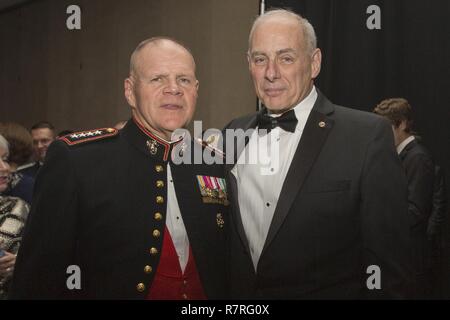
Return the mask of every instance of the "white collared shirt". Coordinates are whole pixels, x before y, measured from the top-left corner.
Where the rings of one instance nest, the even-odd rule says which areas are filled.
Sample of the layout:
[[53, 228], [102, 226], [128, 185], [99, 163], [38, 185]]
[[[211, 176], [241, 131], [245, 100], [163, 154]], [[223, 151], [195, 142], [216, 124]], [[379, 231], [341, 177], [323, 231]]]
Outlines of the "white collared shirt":
[[407, 145], [414, 140], [415, 140], [415, 136], [411, 135], [413, 136], [411, 136], [407, 138], [398, 145], [396, 149], [397, 149], [397, 153], [400, 154]]
[[[298, 122], [294, 133], [288, 132], [278, 127], [272, 130], [266, 135], [260, 136], [256, 130], [253, 132], [247, 145], [239, 157], [238, 162], [231, 171], [237, 179], [238, 199], [242, 221], [247, 238], [255, 270], [265, 243], [268, 232], [278, 201], [282, 187], [308, 118], [317, 98], [317, 92], [314, 86], [308, 96], [293, 108]], [[244, 160], [250, 160], [255, 154], [266, 155], [266, 158], [258, 156], [258, 161], [254, 161], [250, 164]]]
[[166, 226], [170, 233], [178, 258], [182, 272], [184, 273], [189, 257], [189, 241], [187, 233], [181, 214], [176, 195], [174, 184], [172, 177], [170, 165], [168, 162], [167, 167], [167, 209]]
[[[166, 226], [170, 234], [177, 255], [180, 266], [183, 274], [187, 265], [189, 257], [189, 241], [186, 229], [182, 217], [177, 198], [171, 171], [170, 163], [168, 162], [166, 167], [167, 177], [167, 189]], [[155, 133], [152, 133], [167, 144], [172, 144], [179, 141], [180, 139], [184, 139], [184, 135], [176, 136], [172, 134], [172, 141], [169, 141], [161, 137]]]

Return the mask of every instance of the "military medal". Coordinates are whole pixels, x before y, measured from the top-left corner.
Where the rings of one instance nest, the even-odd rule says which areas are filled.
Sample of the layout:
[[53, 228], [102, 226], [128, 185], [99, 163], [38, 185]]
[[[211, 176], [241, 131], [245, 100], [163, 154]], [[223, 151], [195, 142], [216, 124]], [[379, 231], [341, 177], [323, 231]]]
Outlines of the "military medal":
[[201, 193], [203, 203], [215, 203], [222, 204], [228, 206], [229, 202], [227, 198], [226, 183], [224, 178], [197, 175], [197, 179]]
[[217, 213], [216, 218], [216, 222], [219, 228], [223, 228], [224, 224], [224, 220], [222, 215], [221, 213]]

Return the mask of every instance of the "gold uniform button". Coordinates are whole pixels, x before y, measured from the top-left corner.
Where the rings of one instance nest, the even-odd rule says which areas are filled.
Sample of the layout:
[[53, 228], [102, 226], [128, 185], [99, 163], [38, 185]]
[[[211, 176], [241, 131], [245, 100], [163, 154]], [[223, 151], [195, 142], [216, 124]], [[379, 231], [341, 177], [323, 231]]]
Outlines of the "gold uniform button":
[[186, 300], [188, 298], [187, 294], [183, 293], [185, 294], [182, 294], [182, 298]]
[[164, 186], [164, 181], [160, 180], [156, 181], [156, 187], [159, 188], [163, 188]]
[[145, 285], [142, 283], [138, 283], [136, 287], [137, 291], [142, 292], [145, 290]]
[[163, 166], [159, 165], [156, 165], [155, 168], [156, 172], [161, 173], [159, 172], [163, 172], [164, 168], [163, 170]]
[[157, 238], [160, 237], [160, 231], [156, 229], [152, 232], [153, 237]]
[[150, 274], [152, 271], [152, 267], [148, 265], [147, 264], [144, 268], [144, 272], [147, 274]]
[[161, 196], [157, 196], [156, 199], [156, 203], [159, 204], [163, 204], [164, 202], [164, 198]]
[[161, 213], [157, 212], [154, 214], [154, 219], [158, 221], [162, 220], [163, 217]]
[[150, 250], [150, 254], [153, 255], [154, 255], [158, 254], [158, 250], [156, 248], [152, 247]]

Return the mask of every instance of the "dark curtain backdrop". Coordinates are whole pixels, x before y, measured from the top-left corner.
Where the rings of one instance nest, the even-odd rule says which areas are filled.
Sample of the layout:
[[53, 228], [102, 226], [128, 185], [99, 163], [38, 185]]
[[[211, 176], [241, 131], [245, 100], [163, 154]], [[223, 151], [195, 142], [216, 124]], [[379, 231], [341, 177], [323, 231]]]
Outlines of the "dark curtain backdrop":
[[[322, 92], [334, 103], [367, 111], [372, 111], [375, 105], [383, 99], [391, 97], [403, 97], [408, 99], [414, 110], [415, 128], [436, 160], [446, 171], [448, 193], [450, 197], [450, 22], [450, 0], [422, 0], [418, 1], [402, 0], [266, 0], [266, 7], [289, 8], [307, 18], [315, 28], [318, 39], [318, 46], [322, 49], [323, 57], [322, 70], [316, 83]], [[369, 30], [366, 26], [366, 20], [370, 15], [365, 12], [370, 5], [378, 5], [381, 10], [381, 30]]]

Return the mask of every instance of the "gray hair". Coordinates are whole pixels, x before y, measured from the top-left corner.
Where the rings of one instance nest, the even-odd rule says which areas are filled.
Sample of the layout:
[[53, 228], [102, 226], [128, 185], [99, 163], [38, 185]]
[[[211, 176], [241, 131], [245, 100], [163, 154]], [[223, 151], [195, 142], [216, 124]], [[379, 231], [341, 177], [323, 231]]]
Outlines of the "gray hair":
[[267, 12], [257, 17], [253, 23], [250, 33], [248, 46], [250, 51], [253, 34], [257, 26], [261, 23], [272, 18], [277, 17], [289, 19], [297, 21], [299, 25], [303, 32], [306, 51], [310, 54], [317, 48], [317, 39], [314, 28], [308, 20], [297, 14], [289, 10], [283, 9], [274, 9]]
[[185, 45], [181, 42], [177, 40], [170, 37], [160, 36], [156, 37], [149, 38], [139, 43], [138, 45], [133, 52], [130, 59], [130, 75], [134, 75], [136, 71], [136, 63], [137, 55], [142, 49], [148, 45], [153, 44], [155, 45], [160, 43], [164, 41], [168, 41], [176, 44], [183, 48], [192, 56], [192, 60], [194, 61], [194, 69], [195, 67], [195, 61], [192, 54], [191, 50]]
[[0, 148], [4, 148], [7, 152], [8, 154], [9, 152], [9, 144], [7, 140], [3, 137], [4, 136], [0, 134]]

